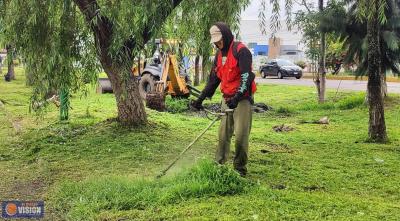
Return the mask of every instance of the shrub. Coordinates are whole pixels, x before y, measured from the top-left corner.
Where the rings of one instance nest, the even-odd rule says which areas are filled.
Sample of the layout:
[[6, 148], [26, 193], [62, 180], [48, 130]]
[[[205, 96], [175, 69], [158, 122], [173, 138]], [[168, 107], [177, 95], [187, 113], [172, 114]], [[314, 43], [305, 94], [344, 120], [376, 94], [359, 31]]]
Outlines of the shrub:
[[296, 61], [298, 62], [294, 63], [303, 69], [306, 67], [306, 63], [303, 61]]
[[344, 110], [348, 109], [352, 109], [364, 105], [365, 99], [364, 95], [360, 94], [362, 95], [355, 95], [347, 97], [341, 100], [336, 104], [338, 108]]
[[189, 99], [186, 99], [172, 98], [168, 96], [166, 99], [166, 107], [168, 112], [175, 113], [181, 113], [187, 111], [189, 108]]

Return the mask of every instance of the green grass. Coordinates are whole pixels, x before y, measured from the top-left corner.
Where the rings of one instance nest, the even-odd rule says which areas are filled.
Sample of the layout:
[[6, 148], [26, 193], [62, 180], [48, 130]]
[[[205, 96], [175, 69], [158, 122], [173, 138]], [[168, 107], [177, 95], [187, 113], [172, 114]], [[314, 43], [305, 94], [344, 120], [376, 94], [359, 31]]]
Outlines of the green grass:
[[175, 113], [181, 113], [185, 112], [189, 110], [189, 100], [187, 99], [173, 99], [169, 96], [167, 97], [166, 98], [166, 107], [168, 112]]
[[124, 211], [131, 210], [146, 210], [178, 203], [193, 198], [202, 198], [233, 195], [243, 193], [250, 187], [249, 181], [241, 177], [231, 169], [225, 166], [219, 166], [212, 162], [208, 161], [201, 161], [199, 165], [172, 178], [157, 180], [136, 180], [131, 177], [109, 176], [100, 178], [90, 179], [78, 184], [71, 182], [62, 185], [55, 194], [56, 198], [52, 201], [56, 206], [57, 211], [61, 214], [65, 214], [65, 218], [73, 220], [82, 220], [95, 219], [102, 211], [111, 209]]
[[[400, 126], [400, 100], [398, 95], [391, 95], [386, 101], [385, 117], [390, 142], [383, 144], [366, 143], [368, 128], [368, 110], [364, 102], [365, 93], [353, 92], [342, 92], [336, 95], [334, 90], [327, 90], [328, 103], [317, 104], [315, 88], [274, 85], [259, 85], [255, 100], [273, 107], [272, 111], [254, 115], [250, 142], [249, 173], [245, 181], [232, 171], [231, 161], [225, 167], [218, 167], [208, 162], [213, 159], [217, 138], [218, 125], [212, 127], [172, 169], [163, 179], [155, 180], [155, 176], [173, 160], [197, 135], [211, 121], [201, 115], [185, 112], [186, 102], [167, 99], [167, 103], [176, 113], [147, 110], [149, 122], [147, 126], [132, 129], [120, 127], [114, 119], [116, 115], [115, 99], [112, 94], [99, 95], [91, 88], [87, 97], [75, 93], [72, 101], [71, 120], [67, 123], [59, 123], [57, 107], [50, 106], [47, 114], [38, 119], [27, 111], [31, 89], [24, 85], [23, 69], [18, 68], [16, 81], [9, 83], [0, 80], [0, 98], [6, 105], [0, 109], [0, 199], [46, 200], [46, 220], [204, 220], [400, 220]], [[295, 130], [285, 133], [275, 133], [271, 127], [282, 124], [289, 125]], [[327, 115], [330, 120], [329, 126], [309, 123]], [[212, 99], [206, 103], [216, 103], [220, 101], [220, 91]]]

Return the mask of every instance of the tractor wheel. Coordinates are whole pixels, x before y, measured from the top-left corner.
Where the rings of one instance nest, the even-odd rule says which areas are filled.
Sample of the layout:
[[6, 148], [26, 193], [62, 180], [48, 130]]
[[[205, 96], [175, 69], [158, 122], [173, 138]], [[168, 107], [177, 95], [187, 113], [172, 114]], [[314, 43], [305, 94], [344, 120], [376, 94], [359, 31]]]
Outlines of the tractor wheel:
[[155, 87], [156, 79], [150, 74], [144, 74], [141, 78], [139, 82], [139, 91], [142, 98], [142, 99], [146, 99], [146, 96], [147, 94], [155, 91]]

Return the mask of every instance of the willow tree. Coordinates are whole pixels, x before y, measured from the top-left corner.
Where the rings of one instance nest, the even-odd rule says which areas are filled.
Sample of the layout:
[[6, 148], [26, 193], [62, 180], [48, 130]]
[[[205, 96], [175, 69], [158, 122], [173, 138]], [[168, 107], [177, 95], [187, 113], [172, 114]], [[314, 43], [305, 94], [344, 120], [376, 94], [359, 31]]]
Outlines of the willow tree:
[[[145, 46], [148, 41], [160, 30], [167, 18], [183, 0], [121, 0], [117, 1], [101, 0], [65, 0], [61, 1], [45, 0], [14, 0], [9, 3], [6, 18], [10, 39], [13, 39], [26, 64], [27, 71], [33, 75], [34, 86], [33, 101], [43, 100], [48, 91], [55, 87], [57, 90], [66, 89], [73, 92], [81, 88], [88, 79], [93, 80], [101, 69], [105, 71], [111, 82], [117, 103], [118, 118], [121, 123], [127, 125], [140, 125], [146, 123], [146, 115], [143, 103], [139, 95], [137, 81], [130, 72], [134, 59]], [[220, 1], [191, 1], [195, 3], [190, 9], [201, 7], [208, 8], [203, 15], [207, 20], [207, 13], [213, 13], [225, 7], [221, 7]], [[229, 5], [237, 4], [237, 1], [223, 1]], [[210, 9], [209, 4], [213, 4], [214, 8]]]
[[[6, 7], [9, 2], [10, 1], [4, 0], [0, 0], [0, 48], [1, 48], [5, 47], [7, 51], [7, 57], [6, 55], [7, 64], [6, 62], [7, 68], [7, 72], [5, 76], [4, 76], [6, 81], [16, 80], [15, 79], [15, 75], [13, 59], [14, 59], [14, 49], [10, 43], [6, 38], [5, 27], [4, 23], [5, 21]], [[1, 66], [2, 66], [0, 63], [0, 74], [2, 73]]]
[[50, 89], [77, 91], [87, 79], [94, 79], [97, 71], [103, 69], [110, 80], [115, 94], [118, 112], [118, 118], [121, 123], [127, 125], [138, 125], [146, 123], [146, 115], [143, 103], [138, 92], [137, 80], [130, 73], [134, 58], [137, 53], [161, 26], [166, 18], [182, 0], [165, 1], [135, 1], [123, 0], [117, 1], [95, 0], [66, 0], [62, 1], [42, 0], [25, 1], [21, 0], [10, 1], [8, 13], [7, 24], [14, 40], [27, 65], [27, 71], [34, 74], [34, 101], [43, 100]]
[[15, 51], [11, 44], [7, 44], [6, 46], [7, 54], [7, 72], [5, 76], [5, 80], [8, 81], [14, 80], [16, 79], [15, 74], [15, 67], [14, 63]]
[[194, 81], [196, 86], [198, 79], [199, 69], [199, 58], [203, 56], [202, 69], [204, 70], [206, 65], [210, 65], [209, 58], [212, 52], [212, 44], [210, 44], [209, 28], [218, 21], [222, 21], [228, 24], [234, 32], [238, 34], [241, 16], [241, 11], [248, 6], [250, 0], [218, 0], [220, 1], [210, 0], [199, 1], [195, 0], [184, 0], [179, 6], [168, 20], [163, 30], [162, 34], [170, 38], [179, 39], [188, 50], [185, 51], [196, 51], [195, 66], [196, 72]]

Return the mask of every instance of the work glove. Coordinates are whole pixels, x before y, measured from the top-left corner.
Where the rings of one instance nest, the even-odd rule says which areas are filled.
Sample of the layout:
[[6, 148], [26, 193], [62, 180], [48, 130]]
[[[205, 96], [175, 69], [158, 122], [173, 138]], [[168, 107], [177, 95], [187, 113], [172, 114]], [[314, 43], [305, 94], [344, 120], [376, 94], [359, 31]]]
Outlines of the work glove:
[[202, 104], [203, 100], [202, 99], [198, 99], [196, 100], [192, 100], [190, 104], [190, 106], [196, 110], [203, 110], [204, 108]]
[[226, 101], [227, 106], [231, 109], [235, 109], [238, 106], [239, 100], [240, 97], [236, 95], [234, 97], [230, 98], [229, 97]]

